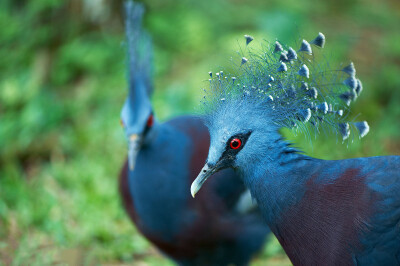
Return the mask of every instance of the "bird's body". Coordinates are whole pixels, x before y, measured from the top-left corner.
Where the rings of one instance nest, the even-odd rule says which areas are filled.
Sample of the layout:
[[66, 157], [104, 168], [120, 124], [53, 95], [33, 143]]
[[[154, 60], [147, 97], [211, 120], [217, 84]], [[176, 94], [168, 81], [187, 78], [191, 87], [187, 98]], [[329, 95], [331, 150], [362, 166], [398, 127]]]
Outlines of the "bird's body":
[[247, 265], [254, 254], [262, 248], [265, 238], [270, 231], [263, 220], [257, 207], [251, 202], [251, 198], [247, 201], [248, 205], [243, 204], [243, 194], [246, 195], [246, 188], [238, 176], [231, 170], [221, 172], [214, 182], [205, 187], [205, 193], [194, 200], [189, 193], [190, 185], [201, 168], [207, 156], [210, 140], [209, 134], [205, 125], [198, 117], [192, 116], [179, 117], [165, 123], [158, 123], [154, 118], [149, 96], [151, 85], [150, 73], [151, 51], [149, 39], [140, 26], [143, 10], [142, 5], [127, 1], [125, 8], [127, 15], [126, 19], [129, 66], [129, 93], [121, 113], [121, 120], [128, 142], [128, 159], [120, 174], [120, 191], [125, 209], [141, 233], [164, 253], [180, 265]]
[[121, 173], [120, 182], [120, 189], [124, 205], [131, 218], [142, 234], [161, 250], [165, 254], [179, 263], [185, 265], [227, 265], [231, 263], [238, 265], [246, 265], [254, 254], [261, 248], [269, 231], [258, 212], [248, 213], [241, 213], [235, 209], [237, 202], [245, 189], [243, 183], [232, 170], [221, 172], [216, 179], [205, 187], [206, 192], [194, 200], [190, 195], [189, 190], [191, 182], [195, 179], [206, 158], [209, 145], [209, 135], [207, 129], [199, 119], [189, 116], [174, 119], [166, 123], [157, 125], [153, 130], [157, 131], [146, 142], [138, 154], [134, 171], [130, 171], [126, 164]]
[[293, 154], [289, 157], [282, 149], [272, 161], [267, 157], [262, 167], [256, 168], [255, 173], [243, 173], [244, 180], [262, 210], [268, 224], [292, 261], [296, 265], [400, 265], [400, 156], [360, 158], [335, 161], [314, 159], [300, 154]]
[[[249, 59], [241, 57], [241, 74], [229, 80], [218, 78], [210, 80], [211, 90], [206, 96], [205, 106], [211, 109], [205, 118], [211, 137], [211, 143], [206, 163], [191, 188], [192, 196], [197, 193], [208, 177], [222, 169], [233, 168], [238, 172], [258, 204], [268, 224], [294, 265], [400, 265], [400, 156], [386, 156], [340, 160], [324, 160], [307, 157], [281, 137], [279, 130], [285, 127], [309, 133], [313, 128], [317, 135], [323, 129], [340, 133], [343, 141], [348, 140], [356, 128], [361, 139], [370, 131], [367, 122], [346, 122], [343, 110], [360, 95], [362, 88], [361, 82], [355, 78], [355, 69], [353, 63], [339, 70], [328, 70], [329, 64], [321, 65], [314, 61], [315, 56], [309, 43], [303, 39], [298, 56], [292, 47], [287, 48], [276, 42], [275, 47], [260, 54], [251, 54]], [[322, 48], [326, 40], [322, 33], [310, 43]]]

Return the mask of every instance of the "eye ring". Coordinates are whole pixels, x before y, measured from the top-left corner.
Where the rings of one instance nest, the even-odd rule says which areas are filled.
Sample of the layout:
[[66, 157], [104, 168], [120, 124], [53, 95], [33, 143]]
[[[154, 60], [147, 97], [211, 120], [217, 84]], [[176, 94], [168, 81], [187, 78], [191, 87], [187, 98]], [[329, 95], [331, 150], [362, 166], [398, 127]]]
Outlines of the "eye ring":
[[146, 126], [150, 128], [151, 127], [152, 127], [154, 123], [154, 118], [152, 113], [148, 118], [146, 125]]
[[239, 138], [236, 138], [232, 139], [230, 143], [230, 147], [233, 149], [237, 149], [241, 147], [242, 143], [242, 142]]

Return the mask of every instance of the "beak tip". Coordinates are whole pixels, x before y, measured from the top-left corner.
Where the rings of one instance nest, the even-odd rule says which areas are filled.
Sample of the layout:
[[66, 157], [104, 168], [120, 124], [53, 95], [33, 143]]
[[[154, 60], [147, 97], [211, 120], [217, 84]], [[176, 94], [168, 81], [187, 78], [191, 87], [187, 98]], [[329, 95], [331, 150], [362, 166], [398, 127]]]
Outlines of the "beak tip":
[[131, 157], [128, 158], [128, 162], [129, 170], [132, 171], [133, 171], [135, 166], [134, 159], [133, 161]]
[[199, 174], [196, 179], [192, 182], [190, 189], [192, 197], [195, 198], [195, 196], [201, 188], [204, 183], [208, 178], [210, 175], [219, 170], [215, 170], [215, 167], [210, 168], [208, 164], [206, 163], [204, 167], [201, 170]]
[[138, 135], [137, 134], [133, 134], [129, 137], [128, 146], [128, 158], [129, 170], [132, 171], [133, 171], [135, 167], [136, 159], [140, 146], [140, 139]]
[[191, 186], [191, 194], [194, 199], [195, 197], [195, 196], [198, 190], [197, 190], [195, 185], [194, 182]]

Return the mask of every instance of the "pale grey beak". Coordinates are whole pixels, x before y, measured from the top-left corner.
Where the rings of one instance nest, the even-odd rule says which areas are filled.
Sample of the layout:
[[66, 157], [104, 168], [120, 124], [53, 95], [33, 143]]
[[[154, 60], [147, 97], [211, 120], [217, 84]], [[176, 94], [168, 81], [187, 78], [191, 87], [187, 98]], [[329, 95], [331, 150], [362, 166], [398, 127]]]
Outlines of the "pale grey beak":
[[140, 139], [138, 134], [133, 134], [129, 137], [128, 148], [128, 162], [129, 168], [131, 171], [134, 170], [137, 155], [140, 149]]
[[201, 170], [201, 171], [197, 177], [193, 182], [191, 186], [191, 194], [193, 198], [194, 198], [196, 194], [200, 189], [206, 180], [213, 174], [218, 170], [215, 166], [211, 167], [206, 163], [204, 167]]

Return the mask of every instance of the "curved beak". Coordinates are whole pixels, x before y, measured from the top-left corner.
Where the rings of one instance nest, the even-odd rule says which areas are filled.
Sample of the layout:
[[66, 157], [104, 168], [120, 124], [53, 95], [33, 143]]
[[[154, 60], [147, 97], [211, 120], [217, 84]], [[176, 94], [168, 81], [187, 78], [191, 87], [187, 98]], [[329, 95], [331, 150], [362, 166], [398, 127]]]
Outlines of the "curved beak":
[[129, 137], [128, 146], [128, 162], [129, 168], [131, 171], [134, 170], [135, 165], [136, 161], [136, 158], [140, 148], [140, 138], [138, 134], [133, 134]]
[[191, 194], [193, 198], [194, 198], [196, 194], [200, 189], [206, 180], [213, 174], [219, 170], [217, 166], [211, 166], [207, 163], [206, 163], [197, 177], [193, 182], [191, 186]]

